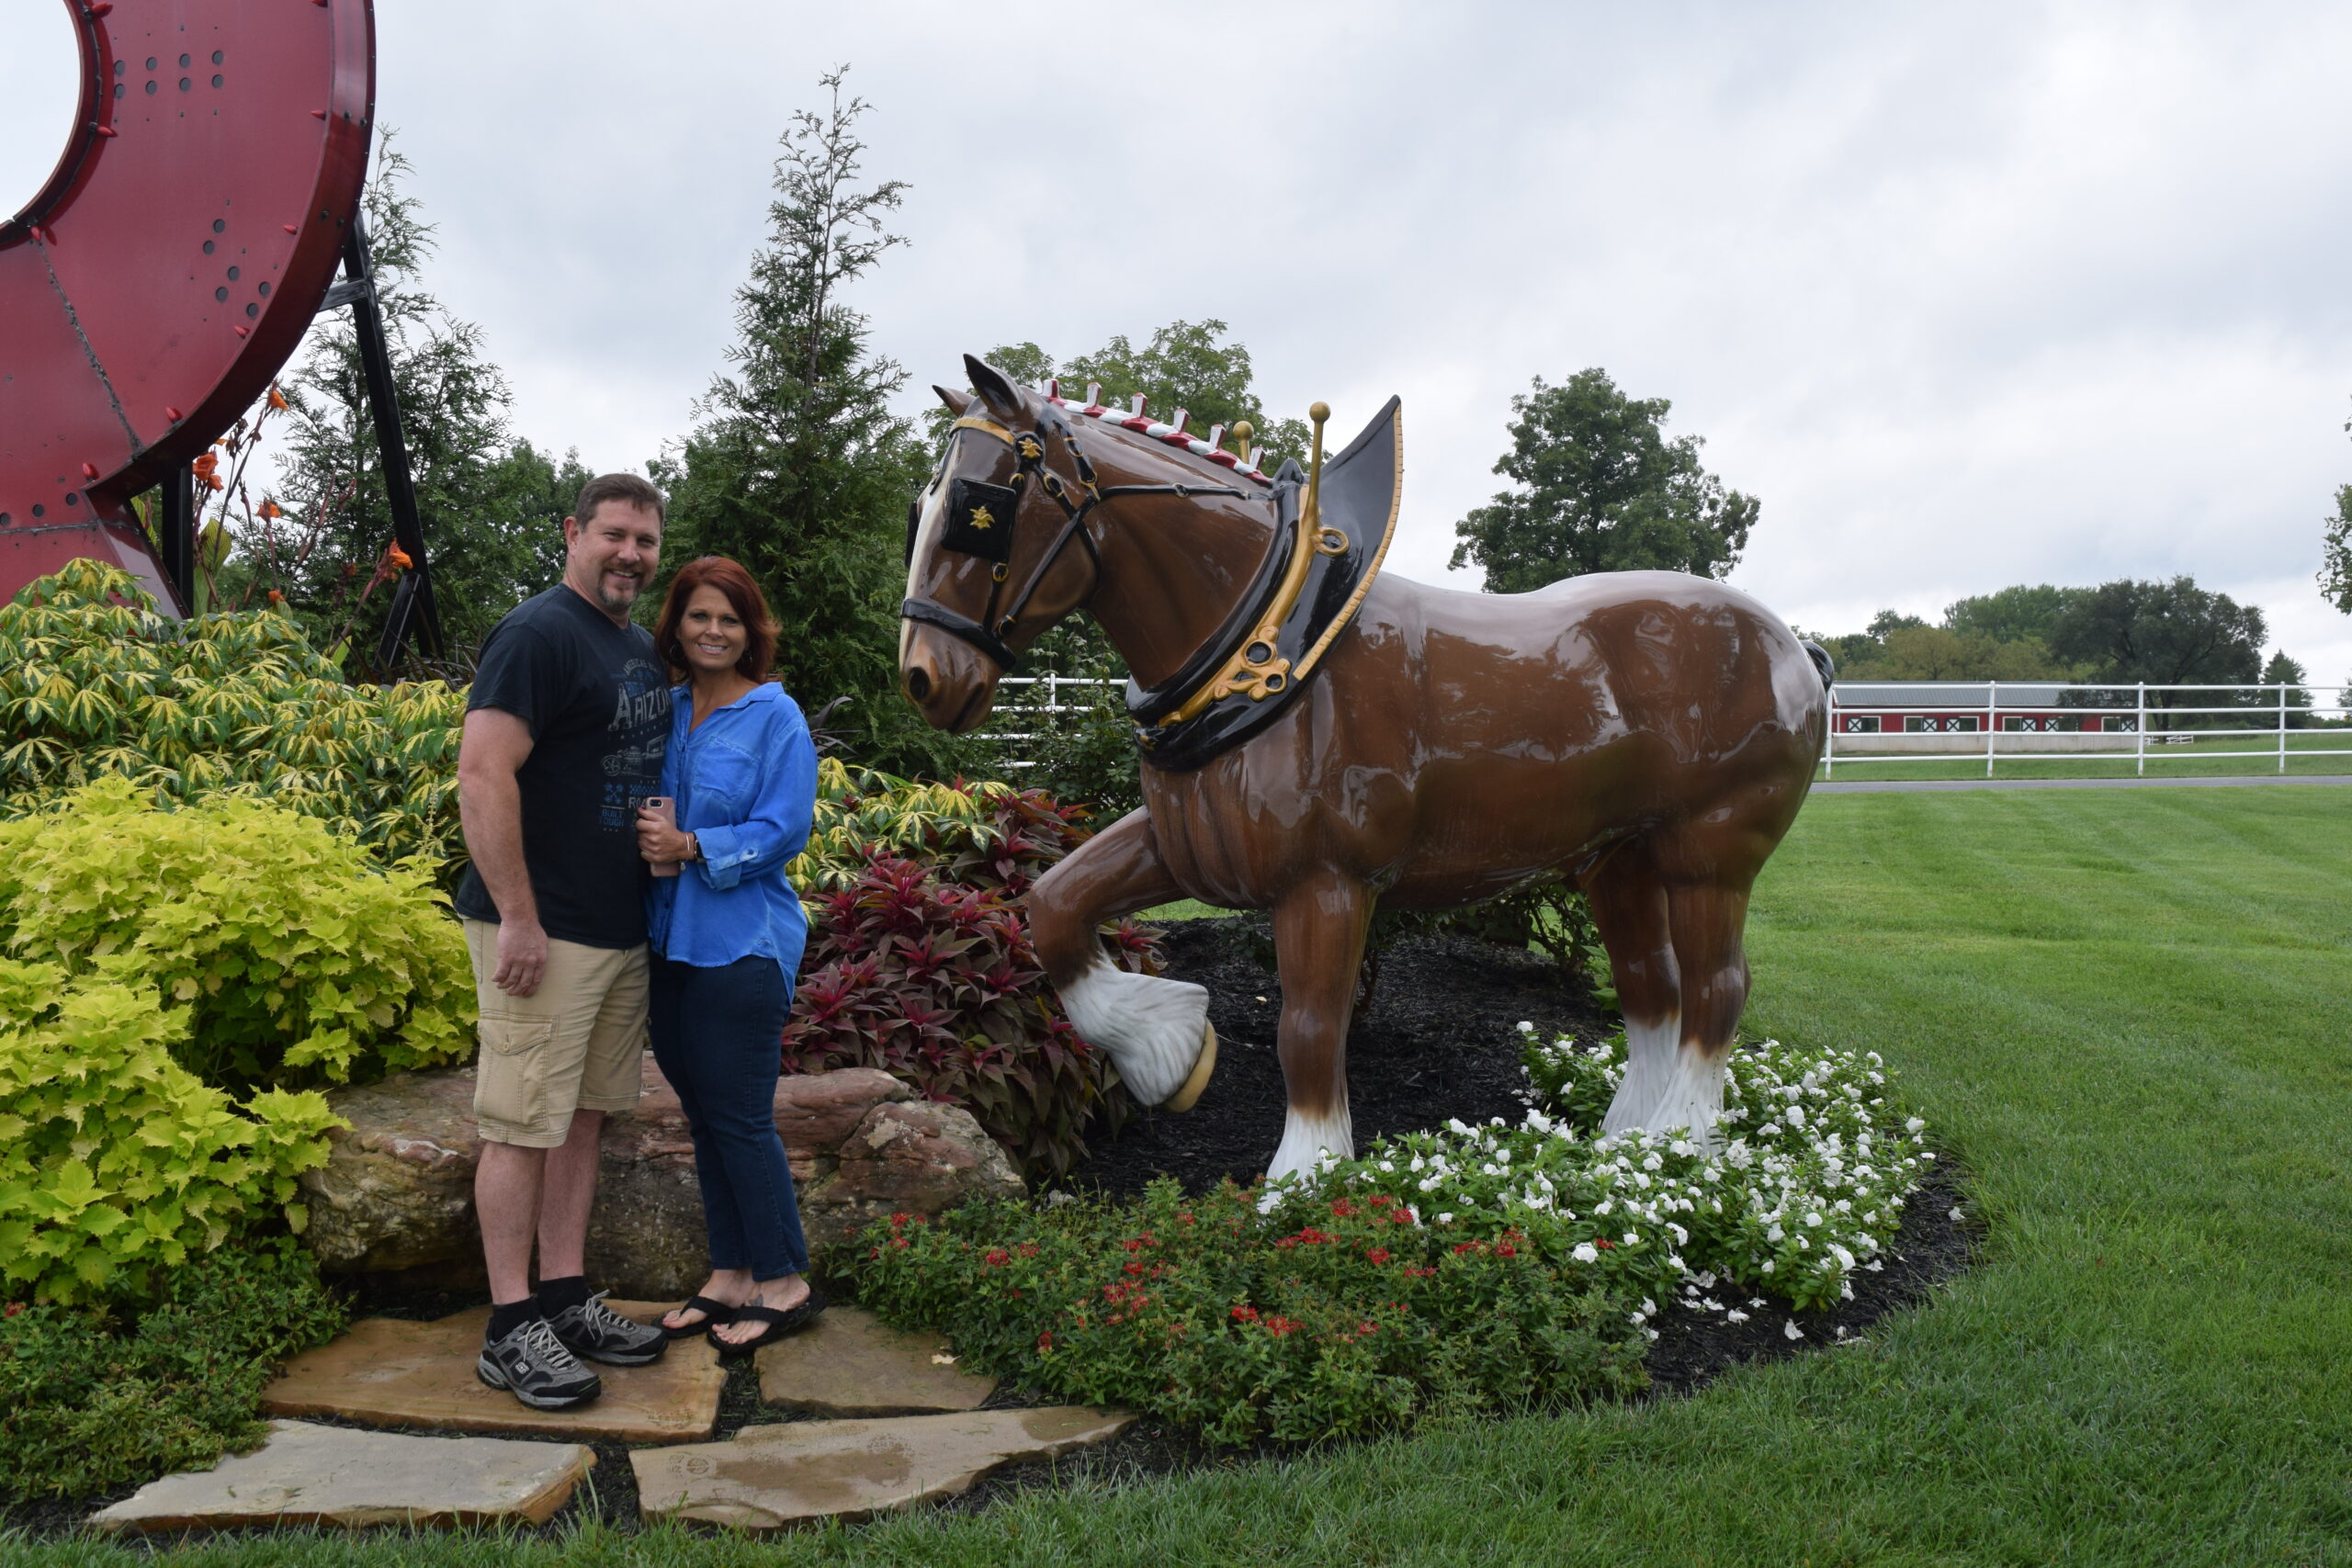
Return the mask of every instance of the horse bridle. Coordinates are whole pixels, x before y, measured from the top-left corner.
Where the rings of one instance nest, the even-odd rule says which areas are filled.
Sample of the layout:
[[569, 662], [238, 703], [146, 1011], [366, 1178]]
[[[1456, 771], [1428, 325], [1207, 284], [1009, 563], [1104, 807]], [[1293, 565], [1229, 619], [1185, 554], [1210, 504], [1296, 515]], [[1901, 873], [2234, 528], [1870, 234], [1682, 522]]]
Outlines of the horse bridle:
[[[1074, 537], [1085, 546], [1093, 578], [1080, 602], [1091, 596], [1102, 575], [1102, 556], [1085, 523], [1091, 512], [1113, 500], [1139, 495], [1253, 497], [1253, 492], [1230, 486], [1210, 487], [1185, 484], [1101, 486], [1068, 417], [1050, 402], [1042, 407], [1031, 430], [1016, 434], [1000, 423], [968, 414], [955, 421], [948, 434], [972, 430], [1006, 443], [1016, 455], [1016, 469], [1010, 486], [958, 478], [951, 481], [946, 526], [939, 547], [991, 560], [990, 589], [981, 619], [970, 619], [928, 598], [909, 597], [901, 603], [900, 616], [937, 626], [982, 651], [1007, 674], [1018, 668], [1020, 658], [1006, 642], [1038, 589]], [[1001, 619], [995, 612], [1009, 573], [1014, 523], [1031, 479], [1064, 511], [1065, 522]], [[1080, 499], [1073, 500], [1071, 485], [1046, 465], [1046, 443], [1057, 435], [1069, 455]], [[910, 567], [922, 505], [920, 496], [910, 506], [906, 555]], [[1004, 507], [1001, 520], [985, 509], [991, 501]]]

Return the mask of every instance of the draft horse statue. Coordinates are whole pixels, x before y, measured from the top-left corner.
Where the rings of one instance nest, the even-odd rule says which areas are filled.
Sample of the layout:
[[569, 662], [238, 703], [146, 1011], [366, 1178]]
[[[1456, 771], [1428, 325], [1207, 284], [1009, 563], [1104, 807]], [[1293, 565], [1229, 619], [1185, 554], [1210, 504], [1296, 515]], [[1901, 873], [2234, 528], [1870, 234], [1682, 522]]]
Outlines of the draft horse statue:
[[1034, 942], [1080, 1035], [1109, 1053], [1139, 1101], [1188, 1110], [1208, 1079], [1216, 1049], [1202, 987], [1124, 972], [1106, 960], [1097, 932], [1103, 919], [1180, 898], [1272, 912], [1282, 995], [1278, 1041], [1289, 1112], [1270, 1175], [1310, 1169], [1323, 1154], [1352, 1154], [1343, 1051], [1367, 924], [1375, 907], [1452, 908], [1564, 873], [1589, 895], [1626, 1020], [1631, 1059], [1606, 1130], [1684, 1128], [1703, 1143], [1721, 1111], [1724, 1066], [1749, 986], [1741, 940], [1752, 882], [1801, 807], [1826, 736], [1827, 660], [1758, 602], [1719, 582], [1671, 572], [1596, 573], [1516, 596], [1448, 592], [1379, 573], [1398, 504], [1402, 446], [1395, 399], [1345, 453], [1323, 464], [1319, 403], [1311, 472], [1289, 464], [1270, 479], [1214, 427], [1204, 440], [1144, 412], [1016, 387], [993, 367], [967, 356], [974, 396], [937, 389], [957, 419], [910, 518], [900, 656], [901, 688], [934, 728], [964, 733], [982, 722], [1021, 649], [1073, 610], [1089, 612], [1129, 665], [1145, 804], [1080, 846], [1036, 884], [1027, 900]]

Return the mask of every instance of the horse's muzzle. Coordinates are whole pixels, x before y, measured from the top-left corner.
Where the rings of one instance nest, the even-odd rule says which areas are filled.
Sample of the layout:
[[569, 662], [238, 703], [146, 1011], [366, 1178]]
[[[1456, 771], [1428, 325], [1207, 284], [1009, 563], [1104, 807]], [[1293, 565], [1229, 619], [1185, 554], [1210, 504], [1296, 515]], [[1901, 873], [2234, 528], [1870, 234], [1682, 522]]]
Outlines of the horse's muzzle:
[[910, 621], [902, 623], [905, 632], [900, 659], [900, 690], [931, 727], [951, 733], [967, 733], [986, 719], [992, 707], [998, 671], [990, 661], [958, 639], [927, 625]]

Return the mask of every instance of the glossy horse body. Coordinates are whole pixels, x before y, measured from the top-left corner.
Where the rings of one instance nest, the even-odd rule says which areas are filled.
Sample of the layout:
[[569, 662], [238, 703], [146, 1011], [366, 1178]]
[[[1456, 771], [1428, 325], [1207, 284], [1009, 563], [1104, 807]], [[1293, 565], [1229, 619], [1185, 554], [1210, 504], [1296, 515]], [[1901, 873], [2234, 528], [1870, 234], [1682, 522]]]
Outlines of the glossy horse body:
[[[1100, 921], [1180, 897], [1272, 913], [1283, 999], [1277, 1044], [1290, 1101], [1285, 1134], [1268, 1168], [1278, 1176], [1351, 1151], [1343, 1052], [1365, 931], [1374, 907], [1451, 908], [1564, 872], [1589, 893], [1627, 1020], [1632, 1059], [1607, 1127], [1687, 1128], [1703, 1141], [1720, 1111], [1722, 1072], [1748, 987], [1741, 939], [1751, 883], [1802, 806], [1826, 730], [1823, 676], [1790, 628], [1747, 595], [1704, 578], [1642, 571], [1579, 577], [1522, 596], [1457, 592], [1379, 574], [1308, 687], [1272, 726], [1192, 772], [1142, 766], [1143, 805], [1069, 855], [1029, 896], [1033, 939], [1082, 1035], [1108, 1050], [1146, 1104], [1173, 1097], [1203, 1066], [1206, 998], [1199, 987], [1119, 972], [1101, 956]], [[1015, 550], [1014, 571], [1044, 570], [1026, 613], [1003, 638], [1015, 650], [1083, 602], [1147, 689], [1168, 677], [1216, 631], [1265, 551], [1284, 548], [1272, 508], [1250, 495], [1208, 498], [1149, 494], [1104, 502], [1085, 520], [1101, 562]], [[924, 498], [910, 558], [910, 594], [981, 616], [985, 573], [937, 548], [940, 496], [957, 475], [1000, 483], [1012, 466], [1006, 446], [959, 430]], [[941, 626], [908, 620], [900, 647], [904, 687], [934, 725], [967, 730], [984, 718], [1001, 667]], [[1116, 428], [1089, 424], [1076, 434], [1104, 485], [1215, 482], [1216, 466]], [[989, 423], [1024, 431], [1036, 423], [1045, 400], [968, 361]], [[1050, 537], [1064, 517], [1029, 493], [1015, 537]]]

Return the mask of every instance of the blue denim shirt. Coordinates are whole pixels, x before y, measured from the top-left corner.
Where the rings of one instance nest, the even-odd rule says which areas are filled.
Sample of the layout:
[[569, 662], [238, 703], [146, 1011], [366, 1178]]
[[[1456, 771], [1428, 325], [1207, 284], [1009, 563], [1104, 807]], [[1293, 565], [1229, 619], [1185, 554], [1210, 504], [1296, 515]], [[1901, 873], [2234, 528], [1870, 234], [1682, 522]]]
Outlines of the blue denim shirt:
[[689, 688], [674, 687], [671, 737], [662, 773], [662, 793], [675, 798], [677, 825], [695, 835], [703, 858], [682, 866], [679, 877], [650, 879], [646, 912], [651, 949], [673, 961], [715, 968], [757, 953], [777, 961], [789, 985], [797, 975], [806, 941], [806, 916], [785, 868], [805, 847], [811, 830], [817, 776], [816, 754], [803, 714], [779, 684], [770, 682], [713, 713], [695, 729]]

